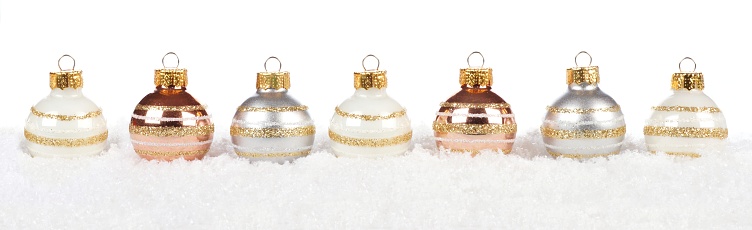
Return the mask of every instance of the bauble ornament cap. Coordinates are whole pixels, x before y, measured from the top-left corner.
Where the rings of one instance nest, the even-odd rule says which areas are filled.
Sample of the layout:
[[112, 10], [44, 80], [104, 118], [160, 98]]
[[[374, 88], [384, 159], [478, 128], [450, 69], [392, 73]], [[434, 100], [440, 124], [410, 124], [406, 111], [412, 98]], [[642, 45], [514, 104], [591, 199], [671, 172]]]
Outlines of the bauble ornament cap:
[[[673, 90], [677, 90], [682, 89], [691, 90], [695, 89], [700, 90], [704, 90], [704, 80], [702, 72], [695, 72], [696, 68], [696, 64], [694, 60], [690, 57], [686, 57], [680, 61], [679, 66], [679, 72], [672, 75], [671, 86]], [[692, 72], [686, 72], [682, 70], [682, 64], [685, 60], [689, 60], [693, 62], [693, 68]]]
[[[173, 52], [169, 52], [163, 56], [162, 61], [163, 68], [155, 70], [154, 78], [154, 82], [155, 86], [160, 86], [164, 88], [177, 88], [175, 87], [185, 88], [188, 82], [187, 75], [187, 69], [182, 69], [178, 68], [180, 61], [178, 56]], [[177, 62], [175, 67], [166, 67], [165, 62], [165, 58], [169, 55], [174, 55]]]
[[481, 67], [472, 67], [464, 68], [460, 69], [460, 76], [459, 81], [460, 85], [463, 85], [469, 87], [488, 87], [492, 86], [493, 82], [492, 68], [483, 68], [485, 63], [485, 59], [483, 55], [477, 51], [473, 51], [467, 58], [467, 62], [469, 66], [470, 61], [470, 57], [474, 54], [478, 54], [482, 58], [482, 62]]
[[[575, 57], [575, 67], [569, 68], [567, 70], [567, 77], [566, 79], [567, 85], [576, 84], [582, 84], [584, 83], [592, 85], [600, 83], [599, 70], [598, 66], [591, 66], [592, 62], [592, 57], [589, 53], [585, 51], [580, 51]], [[580, 67], [577, 62], [577, 59], [580, 54], [586, 54], [589, 58], [589, 62], [588, 66], [584, 67]]]
[[[290, 90], [290, 73], [286, 71], [281, 71], [282, 65], [278, 58], [274, 56], [270, 56], [264, 63], [264, 72], [257, 73], [256, 88], [260, 90], [273, 89], [277, 90], [282, 88]], [[279, 69], [273, 72], [269, 72], [267, 68], [267, 64], [270, 59], [275, 59], [279, 65]]]
[[[59, 89], [71, 88], [75, 89], [83, 87], [82, 71], [78, 70], [75, 70], [75, 59], [69, 55], [65, 54], [58, 59], [58, 66], [60, 70], [59, 72], [50, 72], [50, 89], [60, 88]], [[71, 59], [73, 63], [71, 69], [63, 70], [60, 64], [61, 60], [65, 57], [67, 57]]]
[[[387, 79], [385, 70], [378, 70], [380, 66], [380, 61], [374, 54], [370, 54], [363, 58], [362, 62], [362, 66], [364, 71], [354, 73], [354, 89], [365, 89], [376, 88], [381, 89], [387, 87]], [[365, 66], [365, 61], [368, 57], [372, 57], [377, 60], [377, 65], [375, 69], [367, 69]]]

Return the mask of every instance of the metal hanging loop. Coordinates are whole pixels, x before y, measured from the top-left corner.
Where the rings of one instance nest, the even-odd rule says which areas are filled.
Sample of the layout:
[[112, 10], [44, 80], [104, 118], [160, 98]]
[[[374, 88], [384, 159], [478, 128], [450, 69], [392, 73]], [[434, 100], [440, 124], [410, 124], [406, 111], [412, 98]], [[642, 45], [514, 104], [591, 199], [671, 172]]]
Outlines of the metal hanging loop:
[[592, 57], [588, 52], [584, 51], [580, 51], [575, 57], [575, 63], [576, 67], [579, 67], [577, 60], [578, 56], [583, 53], [587, 55], [589, 59], [589, 62], [588, 67], [591, 66], [592, 62]]
[[369, 54], [363, 58], [362, 61], [362, 66], [364, 70], [369, 71], [365, 66], [365, 61], [368, 57], [372, 57], [376, 59], [377, 63], [377, 66], [375, 70], [378, 70], [380, 66], [380, 61], [376, 56], [372, 54]]
[[170, 67], [173, 68], [178, 68], [179, 66], [180, 61], [178, 55], [176, 53], [172, 52], [169, 52], [163, 56], [162, 60], [163, 68], [168, 68], [165, 65], [165, 57], [167, 57], [169, 55], [174, 55], [177, 61], [177, 63], [175, 67]]
[[470, 55], [469, 54], [466, 60], [468, 65], [468, 67], [472, 67], [470, 63], [470, 57], [475, 54], [481, 55], [480, 56], [482, 59], [482, 63], [480, 67], [483, 68], [483, 67], [485, 63], [485, 59], [481, 52], [477, 51], [472, 52]]
[[61, 56], [58, 61], [58, 66], [61, 72], [62, 71], [64, 70], [61, 67], [60, 63], [63, 58], [66, 57], [70, 58], [73, 62], [72, 68], [67, 70], [71, 70], [71, 71], [75, 69], [75, 63], [76, 63], [75, 59], [71, 56], [67, 54], [65, 54]]
[[689, 60], [692, 61], [693, 65], [693, 71], [691, 72], [695, 72], [696, 70], [696, 63], [693, 59], [689, 57], [686, 57], [682, 59], [679, 63], [679, 71], [681, 72], [685, 72], [682, 69], [682, 64], [685, 60]]
[[265, 62], [264, 63], [264, 68], [266, 72], [268, 72], [267, 67], [267, 63], [270, 59], [274, 59], [278, 62], [279, 66], [278, 70], [277, 72], [281, 71], [281, 69], [282, 65], [280, 60], [276, 57], [274, 56], [270, 56], [272, 57], [267, 58]]

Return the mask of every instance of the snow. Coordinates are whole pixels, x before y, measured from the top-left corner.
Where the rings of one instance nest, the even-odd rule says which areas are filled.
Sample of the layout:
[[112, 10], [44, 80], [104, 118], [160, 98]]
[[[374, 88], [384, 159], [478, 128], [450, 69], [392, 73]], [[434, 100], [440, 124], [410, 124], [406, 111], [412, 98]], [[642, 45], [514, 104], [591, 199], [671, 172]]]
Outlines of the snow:
[[0, 225], [4, 229], [99, 229], [103, 228], [124, 229], [140, 228], [151, 229], [301, 228], [372, 229], [394, 228], [409, 229], [519, 228], [528, 229], [614, 228], [637, 229], [747, 229], [752, 227], [752, 196], [750, 134], [731, 134], [727, 150], [695, 159], [650, 154], [646, 152], [642, 137], [630, 134], [622, 154], [605, 159], [597, 159], [581, 162], [568, 159], [552, 159], [546, 155], [537, 130], [532, 128], [520, 134], [512, 155], [485, 153], [475, 157], [440, 154], [431, 140], [430, 126], [417, 125], [412, 150], [404, 156], [377, 160], [337, 158], [327, 151], [326, 127], [320, 124], [314, 153], [291, 164], [251, 163], [231, 155], [228, 130], [217, 127], [217, 141], [213, 144], [210, 157], [200, 161], [151, 162], [139, 159], [130, 146], [126, 124], [111, 128], [110, 148], [101, 156], [71, 160], [61, 159], [32, 158], [24, 153], [19, 143], [23, 137], [20, 128], [1, 128], [0, 133]]

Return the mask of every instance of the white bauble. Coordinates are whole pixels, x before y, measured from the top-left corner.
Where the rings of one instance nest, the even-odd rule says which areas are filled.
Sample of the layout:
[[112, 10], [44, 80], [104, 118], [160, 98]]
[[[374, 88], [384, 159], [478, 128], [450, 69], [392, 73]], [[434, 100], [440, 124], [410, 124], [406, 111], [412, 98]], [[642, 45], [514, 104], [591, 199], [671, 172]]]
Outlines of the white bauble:
[[51, 91], [49, 95], [33, 106], [27, 120], [24, 132], [28, 152], [35, 157], [51, 157], [72, 158], [99, 154], [104, 150], [108, 134], [105, 120], [99, 107], [82, 93], [82, 81], [80, 77], [81, 71], [65, 71], [51, 74]]
[[704, 85], [701, 73], [676, 73], [674, 77], [674, 93], [662, 102], [659, 106], [653, 107], [653, 114], [646, 122], [644, 130], [645, 138], [648, 150], [652, 152], [661, 152], [673, 155], [679, 155], [695, 157], [699, 157], [701, 152], [722, 150], [725, 144], [725, 140], [728, 135], [728, 131], [724, 115], [712, 99], [702, 92]]
[[399, 155], [408, 150], [412, 132], [410, 122], [403, 107], [396, 101], [387, 95], [385, 89], [372, 88], [368, 89], [359, 88], [353, 95], [338, 106], [331, 120], [329, 131], [329, 135], [332, 140], [332, 149], [337, 156], [344, 157], [377, 157]]

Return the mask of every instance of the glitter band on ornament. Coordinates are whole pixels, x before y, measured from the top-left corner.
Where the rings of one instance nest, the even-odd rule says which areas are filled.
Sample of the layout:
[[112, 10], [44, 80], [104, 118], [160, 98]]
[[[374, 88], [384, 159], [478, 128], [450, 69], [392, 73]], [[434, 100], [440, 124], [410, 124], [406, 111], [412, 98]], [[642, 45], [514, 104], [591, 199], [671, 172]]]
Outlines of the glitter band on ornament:
[[102, 143], [106, 141], [108, 136], [108, 132], [106, 131], [100, 134], [93, 136], [85, 138], [70, 139], [56, 138], [51, 138], [39, 136], [32, 133], [24, 129], [24, 134], [25, 138], [29, 141], [40, 145], [60, 147], [78, 147], [92, 145]]
[[396, 145], [405, 143], [409, 142], [412, 137], [412, 131], [406, 133], [395, 137], [387, 138], [355, 138], [343, 136], [336, 133], [330, 130], [329, 132], [329, 136], [331, 140], [341, 144], [352, 146], [365, 147], [380, 147]]
[[676, 119], [665, 119], [667, 120], [650, 119], [646, 120], [646, 125], [649, 126], [663, 126], [667, 124], [689, 123], [694, 122], [718, 122], [725, 121], [724, 119], [720, 119], [716, 117], [702, 117], [704, 118], [690, 117], [692, 118]]
[[259, 121], [255, 122], [247, 121], [243, 120], [233, 119], [232, 123], [233, 125], [246, 126], [265, 126], [263, 127], [270, 126], [310, 126], [314, 125], [313, 121], [288, 122], [284, 122], [264, 121]]
[[333, 123], [330, 125], [330, 129], [348, 133], [374, 134], [379, 133], [389, 133], [407, 128], [410, 128], [409, 122], [408, 124], [402, 123], [399, 124], [394, 127], [387, 128], [373, 129], [366, 129], [350, 128], [340, 123]]
[[505, 103], [461, 103], [441, 102], [440, 107], [464, 108], [473, 108], [484, 109], [488, 108], [493, 109], [503, 109], [508, 108], [511, 106], [509, 104]]
[[576, 159], [583, 159], [599, 157], [607, 157], [613, 155], [619, 154], [620, 152], [621, 151], [609, 152], [611, 153], [595, 154], [580, 154], [578, 153], [574, 154], [570, 154], [554, 152], [549, 150], [548, 153], [554, 157], [562, 157]]
[[517, 124], [450, 124], [434, 122], [433, 125], [433, 131], [441, 133], [459, 133], [469, 135], [475, 135], [498, 134], [515, 134], [517, 130]]
[[498, 117], [501, 118], [515, 118], [515, 114], [469, 114], [457, 113], [441, 112], [437, 112], [436, 114], [437, 116], [458, 117], [468, 117], [477, 118], [475, 117], [482, 118]]
[[132, 118], [133, 118], [141, 120], [148, 120], [165, 121], [169, 122], [170, 121], [193, 121], [204, 120], [208, 120], [212, 117], [208, 115], [207, 116], [191, 117], [176, 118], [164, 117], [151, 117], [143, 116], [135, 114], [132, 114]]
[[149, 110], [170, 111], [191, 111], [206, 110], [206, 106], [204, 105], [197, 105], [175, 106], [166, 106], [148, 105], [144, 105], [138, 104], [135, 109], [136, 110]]
[[561, 108], [550, 106], [547, 107], [547, 110], [552, 113], [565, 113], [582, 114], [586, 114], [600, 112], [616, 112], [620, 111], [620, 106], [617, 105], [612, 107], [602, 108], [585, 109], [579, 108]]
[[473, 149], [453, 149], [444, 147], [440, 147], [440, 151], [442, 150], [447, 151], [453, 153], [469, 153], [472, 155], [476, 155], [480, 153], [482, 151], [494, 151], [499, 152], [499, 151], [505, 154], [509, 154], [513, 150], [509, 149], [510, 150], [502, 149], [490, 149], [492, 148], [486, 149], [479, 149], [481, 150]]
[[132, 143], [135, 144], [147, 146], [171, 147], [180, 147], [195, 146], [199, 146], [207, 144], [210, 144], [214, 141], [212, 140], [203, 141], [199, 142], [179, 143], [170, 143], [150, 142], [146, 142], [134, 140], [132, 140]]
[[130, 125], [129, 130], [131, 134], [136, 134], [145, 136], [166, 137], [173, 137], [196, 136], [200, 136], [209, 135], [213, 134], [215, 126], [212, 124], [208, 125], [195, 126], [177, 127], [162, 127], [142, 126]]
[[436, 137], [435, 140], [438, 141], [445, 142], [466, 143], [514, 143], [516, 139], [511, 139], [499, 140], [495, 139], [491, 140], [486, 140], [480, 139], [476, 140], [460, 139], [456, 139], [446, 138]]
[[[660, 152], [668, 155], [677, 156], [682, 156], [686, 157], [697, 158], [701, 157], [701, 154], [689, 152]], [[650, 153], [655, 154], [659, 153], [656, 151], [650, 151]]]
[[697, 107], [677, 106], [656, 106], [651, 108], [656, 111], [673, 112], [693, 112], [698, 113], [696, 112], [711, 113], [719, 113], [722, 111], [718, 108], [714, 107]]
[[553, 129], [545, 127], [541, 127], [541, 132], [543, 136], [551, 138], [562, 139], [598, 139], [615, 138], [623, 136], [626, 132], [626, 125], [618, 128], [613, 129], [595, 130], [561, 130]]
[[231, 136], [237, 136], [255, 138], [273, 138], [288, 137], [307, 136], [315, 134], [315, 126], [308, 126], [292, 128], [245, 128], [234, 126], [230, 130]]
[[209, 150], [204, 150], [182, 151], [168, 151], [164, 152], [160, 151], [140, 150], [136, 149], [135, 151], [137, 154], [151, 156], [157, 157], [172, 156], [185, 156], [202, 155], [206, 154]]
[[366, 115], [354, 114], [342, 111], [339, 107], [336, 107], [335, 110], [336, 114], [343, 117], [347, 118], [358, 119], [368, 121], [385, 120], [405, 116], [406, 112], [405, 110], [397, 111], [399, 112], [394, 112], [388, 115], [380, 116], [382, 115]]
[[93, 118], [101, 115], [102, 113], [101, 109], [93, 112], [91, 112], [87, 113], [83, 115], [78, 116], [76, 115], [61, 115], [45, 113], [38, 111], [35, 107], [31, 107], [31, 113], [34, 115], [39, 117], [53, 119], [63, 121], [81, 120], [84, 119]]
[[241, 146], [234, 144], [233, 143], [233, 148], [237, 150], [235, 151], [246, 152], [295, 152], [310, 151], [313, 147], [312, 145], [295, 148], [286, 148], [264, 147], [249, 147]]
[[612, 144], [600, 146], [595, 146], [575, 147], [569, 147], [557, 146], [546, 144], [545, 145], [546, 148], [557, 149], [576, 150], [590, 150], [605, 149], [619, 147], [625, 143], [624, 141], [623, 141], [616, 144]]
[[706, 128], [684, 127], [670, 127], [648, 126], [644, 126], [644, 135], [649, 136], [679, 137], [694, 138], [711, 138], [724, 139], [728, 137], [728, 129], [724, 128]]
[[296, 157], [305, 156], [309, 154], [310, 150], [309, 151], [291, 152], [277, 152], [271, 153], [249, 152], [240, 152], [236, 151], [235, 153], [239, 156], [245, 157], [262, 158], [270, 158], [291, 157]]
[[285, 112], [304, 111], [308, 109], [308, 107], [303, 105], [302, 105], [301, 106], [297, 106], [275, 107], [256, 107], [242, 106], [238, 107], [237, 111], [240, 112]]
[[623, 115], [611, 120], [599, 121], [580, 121], [576, 122], [562, 121], [548, 120], [544, 120], [544, 123], [547, 124], [562, 127], [577, 128], [581, 126], [590, 125], [603, 125], [601, 126], [624, 123], [623, 122], [624, 117]]

